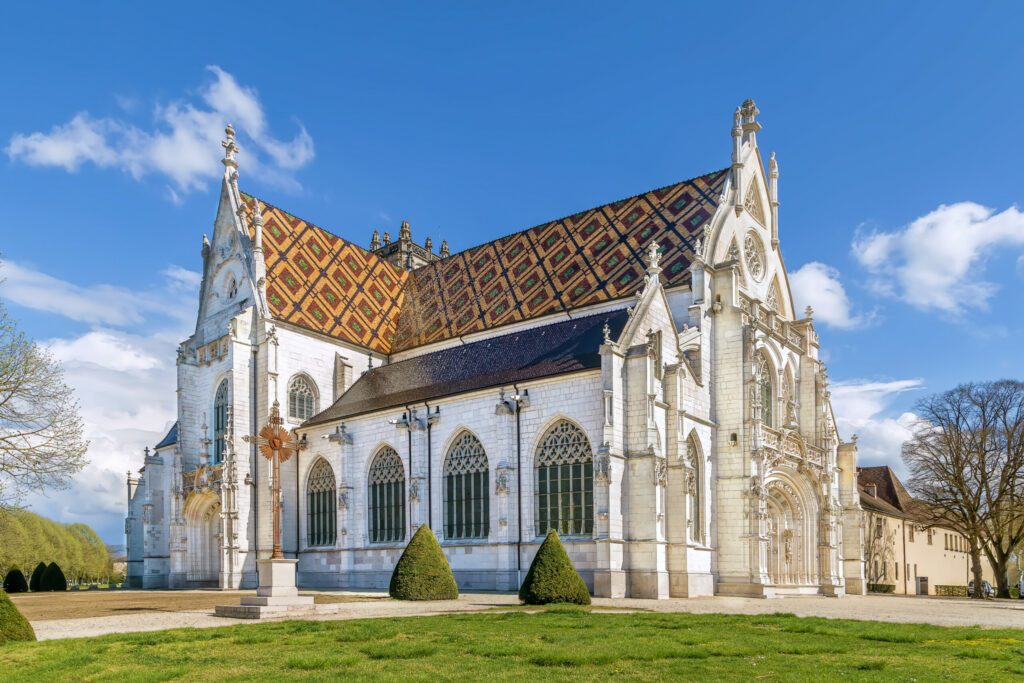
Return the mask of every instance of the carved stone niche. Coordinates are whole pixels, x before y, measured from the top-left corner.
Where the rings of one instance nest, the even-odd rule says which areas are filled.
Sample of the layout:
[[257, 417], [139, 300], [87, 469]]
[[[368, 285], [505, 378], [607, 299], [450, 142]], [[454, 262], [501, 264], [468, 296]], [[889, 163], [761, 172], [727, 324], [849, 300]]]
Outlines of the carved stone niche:
[[610, 459], [608, 455], [604, 454], [599, 454], [594, 457], [594, 475], [596, 483], [605, 484], [610, 484]]

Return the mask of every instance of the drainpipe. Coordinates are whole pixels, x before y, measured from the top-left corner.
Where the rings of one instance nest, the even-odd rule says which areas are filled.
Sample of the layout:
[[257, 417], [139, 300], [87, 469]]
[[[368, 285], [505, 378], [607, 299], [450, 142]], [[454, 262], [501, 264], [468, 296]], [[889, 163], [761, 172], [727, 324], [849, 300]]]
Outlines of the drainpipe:
[[[253, 498], [253, 518], [255, 559], [259, 560], [259, 502], [258, 467], [258, 445], [254, 439], [250, 446], [251, 493]], [[250, 433], [254, 435], [258, 434], [258, 393], [257, 388], [258, 376], [258, 358], [259, 348], [258, 344], [254, 344], [252, 349], [250, 398]]]
[[519, 397], [519, 391], [517, 385], [513, 384], [515, 409], [516, 428], [517, 482], [516, 488], [517, 494], [517, 543], [516, 547], [517, 553], [517, 585], [522, 587], [522, 556], [521, 549], [523, 540], [522, 525], [522, 482], [521, 467], [522, 463], [521, 432], [521, 409]]
[[432, 445], [431, 432], [433, 423], [431, 416], [429, 403], [425, 401], [424, 404], [426, 408], [426, 425], [427, 447], [426, 457], [427, 461], [427, 487], [428, 511], [428, 526], [433, 533], [432, 518]]
[[295, 522], [296, 543], [295, 550], [295, 557], [297, 560], [299, 556], [300, 540], [300, 482], [299, 477], [300, 465], [299, 461], [301, 449], [295, 450], [295, 489], [296, 493], [295, 506], [296, 507]]
[[[907, 562], [906, 547], [906, 527], [909, 520], [905, 519], [902, 525], [902, 541], [903, 551], [904, 577], [903, 581], [904, 585], [904, 595], [907, 595], [907, 578], [909, 563]], [[915, 588], [915, 596], [916, 594], [916, 586]]]
[[[413, 419], [413, 414], [410, 407], [406, 405], [407, 430], [408, 456], [409, 480], [411, 484], [413, 477], [413, 460], [412, 441]], [[414, 532], [411, 520], [412, 514], [407, 515], [408, 533], [408, 538], [410, 538]], [[408, 490], [405, 494], [408, 495]]]

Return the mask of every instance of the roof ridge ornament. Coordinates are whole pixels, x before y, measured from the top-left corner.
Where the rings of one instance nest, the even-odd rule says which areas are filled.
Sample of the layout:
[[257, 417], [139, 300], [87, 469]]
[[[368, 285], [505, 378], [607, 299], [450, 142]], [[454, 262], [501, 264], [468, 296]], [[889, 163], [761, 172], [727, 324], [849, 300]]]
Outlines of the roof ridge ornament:
[[657, 276], [662, 270], [659, 265], [661, 257], [660, 247], [657, 241], [652, 241], [647, 250], [647, 268], [646, 273], [651, 276]]
[[238, 165], [234, 155], [241, 151], [236, 142], [235, 133], [232, 124], [228, 123], [225, 129], [226, 138], [221, 144], [225, 151], [222, 163], [225, 167], [228, 174], [231, 171], [237, 171]]

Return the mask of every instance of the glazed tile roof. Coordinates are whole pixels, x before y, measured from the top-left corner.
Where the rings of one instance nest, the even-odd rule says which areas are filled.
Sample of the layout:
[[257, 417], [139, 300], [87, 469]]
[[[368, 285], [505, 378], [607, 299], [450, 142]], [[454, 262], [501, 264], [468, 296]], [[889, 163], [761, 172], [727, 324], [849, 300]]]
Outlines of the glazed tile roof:
[[[654, 240], [662, 246], [663, 279], [667, 287], [687, 283], [695, 242], [714, 213], [729, 173], [724, 169], [559, 219], [465, 250], [410, 272], [398, 269], [356, 245], [260, 200], [264, 223], [264, 249], [267, 267], [267, 299], [272, 317], [386, 354], [556, 313], [629, 296], [640, 286], [645, 268], [644, 249]], [[253, 197], [243, 194], [248, 210]]]
[[395, 408], [455, 394], [491, 387], [508, 386], [512, 383], [601, 367], [599, 348], [603, 341], [603, 326], [607, 323], [614, 338], [621, 334], [628, 317], [627, 310], [620, 309], [606, 314], [597, 314], [519, 331], [437, 351], [376, 368], [365, 373], [331, 406], [309, 420], [306, 425], [319, 424], [388, 408]]
[[[358, 246], [259, 199], [264, 225], [263, 247], [267, 273], [266, 295], [269, 311], [274, 318], [385, 354], [390, 352], [408, 273], [395, 267]], [[243, 194], [247, 212], [251, 214], [252, 197]], [[250, 225], [250, 239], [254, 236], [251, 220], [246, 222]]]
[[399, 318], [393, 351], [399, 351], [545, 315], [629, 296], [639, 287], [645, 269], [644, 250], [655, 239], [663, 248], [663, 276], [668, 287], [686, 282], [696, 239], [715, 211], [729, 171], [725, 169], [562, 218], [458, 253], [413, 271]]

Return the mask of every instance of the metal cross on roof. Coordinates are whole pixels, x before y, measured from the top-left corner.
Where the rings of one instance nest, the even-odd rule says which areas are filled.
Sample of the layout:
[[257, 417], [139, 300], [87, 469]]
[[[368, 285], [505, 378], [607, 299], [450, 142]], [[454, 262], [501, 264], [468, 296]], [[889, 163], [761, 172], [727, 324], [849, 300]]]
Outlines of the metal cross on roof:
[[243, 437], [244, 442], [257, 444], [261, 454], [272, 462], [273, 502], [273, 529], [274, 541], [272, 559], [284, 559], [281, 547], [281, 499], [280, 464], [286, 461], [295, 453], [306, 448], [305, 440], [296, 440], [293, 433], [283, 426], [283, 420], [280, 415], [279, 403], [274, 401], [267, 424], [262, 427], [257, 435], [248, 435]]

